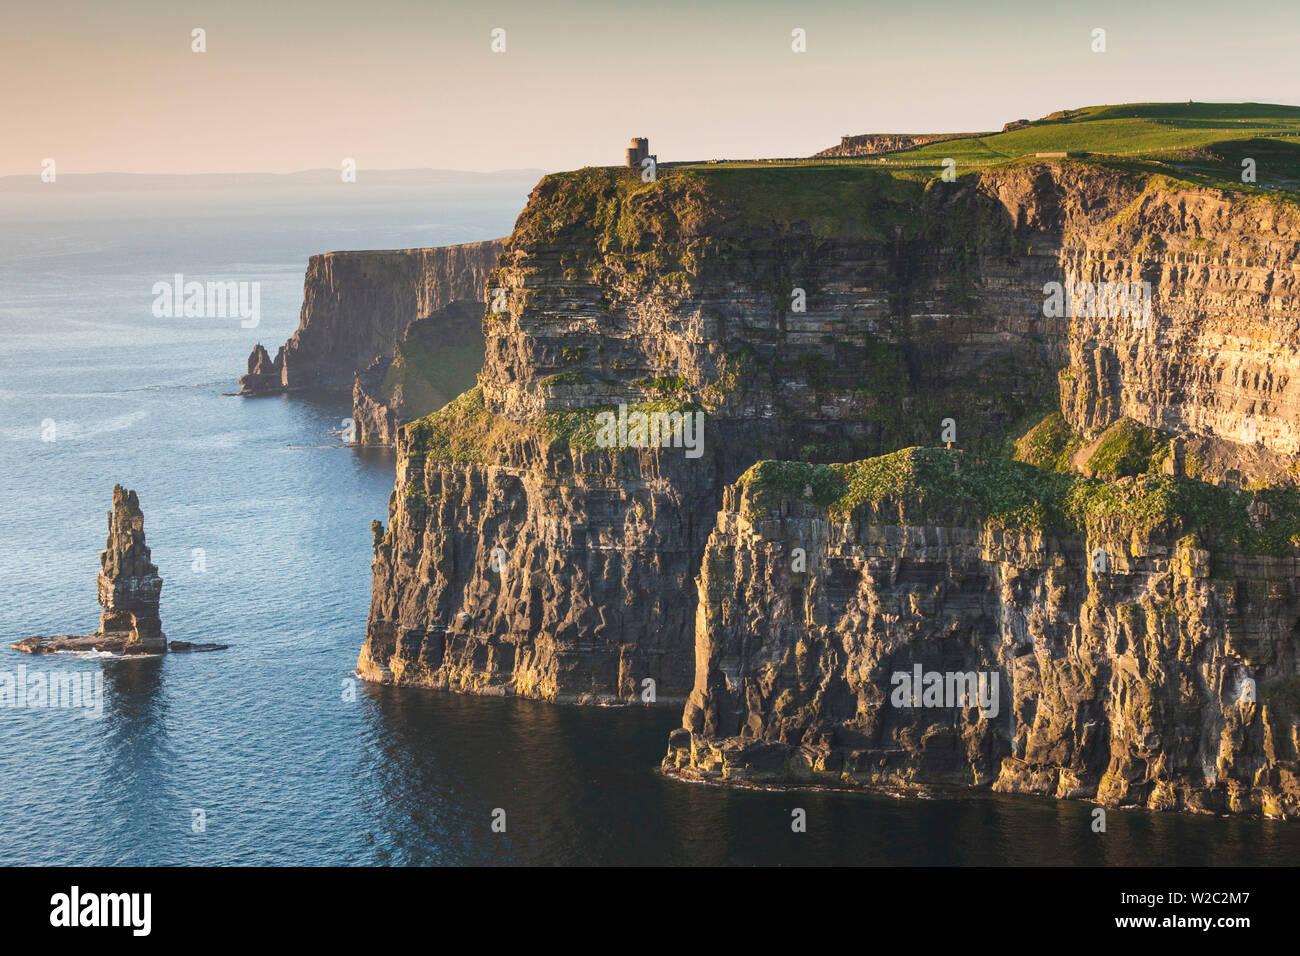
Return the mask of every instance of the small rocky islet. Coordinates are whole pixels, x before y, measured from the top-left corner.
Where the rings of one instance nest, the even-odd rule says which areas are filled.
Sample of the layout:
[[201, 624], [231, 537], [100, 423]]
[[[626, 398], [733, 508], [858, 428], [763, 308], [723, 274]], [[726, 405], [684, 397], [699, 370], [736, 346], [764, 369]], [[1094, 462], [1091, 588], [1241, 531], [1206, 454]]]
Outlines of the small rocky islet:
[[162, 628], [159, 607], [163, 581], [151, 559], [151, 552], [145, 540], [144, 517], [136, 492], [115, 484], [113, 492], [113, 508], [108, 513], [108, 536], [105, 550], [100, 553], [101, 569], [97, 579], [98, 599], [102, 609], [98, 629], [87, 635], [34, 636], [14, 643], [10, 647], [27, 653], [94, 652], [127, 656], [154, 655], [171, 651], [205, 651], [226, 649], [229, 645], [178, 641], [168, 642]]

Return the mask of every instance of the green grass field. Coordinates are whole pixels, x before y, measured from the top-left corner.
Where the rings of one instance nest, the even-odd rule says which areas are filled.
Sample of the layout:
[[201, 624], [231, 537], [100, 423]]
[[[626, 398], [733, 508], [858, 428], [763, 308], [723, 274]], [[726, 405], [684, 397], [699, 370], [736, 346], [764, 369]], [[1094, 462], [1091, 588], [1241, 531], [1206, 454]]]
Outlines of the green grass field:
[[1071, 112], [1067, 118], [1031, 122], [1028, 126], [986, 137], [949, 141], [894, 155], [894, 159], [939, 164], [949, 156], [960, 164], [1014, 159], [1039, 152], [1084, 151], [1123, 157], [1160, 157], [1232, 140], [1280, 138], [1295, 143], [1300, 136], [1300, 108], [1259, 104], [1131, 104], [1122, 106], [1099, 106]]
[[892, 171], [942, 169], [946, 159], [955, 160], [958, 173], [1031, 159], [1038, 153], [1087, 153], [1091, 159], [1161, 173], [1221, 188], [1251, 189], [1241, 181], [1242, 159], [1253, 158], [1256, 163], [1256, 186], [1300, 193], [1300, 107], [1265, 104], [1154, 103], [1091, 107], [1065, 111], [1006, 132], [956, 139], [879, 156], [748, 163], [711, 164], [713, 168], [760, 165], [865, 165]]

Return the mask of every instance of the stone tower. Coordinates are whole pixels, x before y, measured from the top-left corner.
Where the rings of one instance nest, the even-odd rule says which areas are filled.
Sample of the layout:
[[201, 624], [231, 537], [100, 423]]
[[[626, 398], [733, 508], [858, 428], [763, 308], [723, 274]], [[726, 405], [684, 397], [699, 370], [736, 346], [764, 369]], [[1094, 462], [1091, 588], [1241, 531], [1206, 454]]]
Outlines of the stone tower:
[[648, 142], [648, 138], [640, 137], [631, 139], [630, 147], [626, 150], [626, 165], [630, 168], [640, 168], [642, 161], [650, 156]]

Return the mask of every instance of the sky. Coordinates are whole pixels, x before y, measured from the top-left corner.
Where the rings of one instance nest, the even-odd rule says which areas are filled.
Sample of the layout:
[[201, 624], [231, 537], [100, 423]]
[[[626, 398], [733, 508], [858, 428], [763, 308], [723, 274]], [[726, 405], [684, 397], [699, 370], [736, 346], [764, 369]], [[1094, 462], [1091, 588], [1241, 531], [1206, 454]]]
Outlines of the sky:
[[[1300, 105], [1300, 2], [1261, 0], [1237, 7], [1201, 0], [1034, 2], [690, 0], [478, 2], [391, 0], [66, 2], [6, 4], [0, 47], [0, 175], [40, 174], [43, 159], [55, 159], [59, 174], [106, 172], [162, 173], [277, 172], [339, 167], [347, 158], [363, 169], [562, 169], [621, 163], [630, 136], [647, 136], [660, 161], [805, 156], [855, 133], [996, 130], [1010, 120], [1093, 104], [1152, 101], [1252, 101]], [[1094, 28], [1106, 30], [1106, 52], [1092, 52]], [[505, 52], [492, 52], [492, 30], [505, 30]], [[206, 52], [191, 51], [195, 28], [205, 30]], [[795, 28], [806, 33], [806, 53], [791, 50]]]

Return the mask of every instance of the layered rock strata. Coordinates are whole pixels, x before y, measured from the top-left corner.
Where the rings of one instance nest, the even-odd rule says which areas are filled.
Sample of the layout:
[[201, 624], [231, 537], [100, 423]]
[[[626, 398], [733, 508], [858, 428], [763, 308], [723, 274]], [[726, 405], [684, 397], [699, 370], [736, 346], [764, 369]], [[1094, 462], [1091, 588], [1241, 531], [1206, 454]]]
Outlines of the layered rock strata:
[[710, 781], [920, 789], [958, 785], [1094, 800], [1105, 805], [1295, 816], [1300, 812], [1300, 578], [1300, 499], [1295, 490], [1249, 494], [1165, 477], [1111, 483], [1042, 476], [1023, 466], [981, 464], [951, 452], [911, 450], [821, 476], [842, 499], [826, 505], [796, 489], [812, 472], [781, 482], [782, 466], [768, 462], [728, 489], [702, 561], [695, 641], [696, 684], [663, 765], [670, 774]]
[[842, 136], [840, 144], [818, 152], [812, 158], [843, 158], [880, 155], [912, 149], [929, 144], [955, 139], [968, 138], [988, 134], [968, 133], [966, 134], [862, 134]]
[[649, 702], [681, 705], [690, 681], [689, 663], [681, 653], [680, 635], [690, 631], [693, 609], [679, 597], [689, 585], [697, 560], [695, 516], [713, 507], [713, 478], [710, 471], [688, 472], [677, 480], [665, 449], [648, 449], [616, 456], [579, 449], [549, 449], [521, 436], [500, 436], [505, 450], [496, 462], [453, 462], [420, 452], [405, 429], [398, 455], [398, 488], [390, 502], [389, 526], [378, 530], [370, 621], [357, 669], [365, 679], [486, 694], [514, 694], [571, 703]]
[[[649, 679], [660, 702], [683, 698], [689, 689], [694, 573], [724, 486], [764, 453], [832, 458], [887, 449], [938, 434], [943, 416], [969, 410], [972, 430], [985, 434], [1021, 417], [1054, 387], [1053, 344], [1038, 333], [1036, 286], [1013, 282], [1020, 269], [1051, 275], [1046, 257], [1007, 265], [1011, 234], [991, 200], [972, 191], [889, 196], [879, 181], [856, 172], [848, 189], [889, 223], [883, 230], [866, 213], [824, 237], [795, 222], [728, 223], [744, 213], [741, 196], [713, 196], [691, 176], [675, 175], [642, 195], [628, 186], [637, 179], [601, 170], [544, 179], [520, 219], [492, 284], [505, 290], [505, 302], [483, 320], [488, 348], [473, 416], [433, 415], [434, 434], [399, 441], [399, 481], [375, 563], [372, 608], [359, 671], [368, 678], [588, 701], [636, 700]], [[594, 416], [619, 407], [704, 415], [703, 442], [697, 458], [680, 448], [603, 448], [592, 433]], [[983, 251], [962, 247], [940, 207], [955, 201], [989, 241]], [[1019, 298], [1014, 324], [971, 292], [982, 268], [996, 280], [999, 301]], [[523, 576], [502, 586], [490, 556], [498, 549]], [[455, 435], [494, 435], [483, 444], [456, 450]], [[790, 309], [796, 287], [807, 293], [807, 309]], [[907, 213], [923, 210], [909, 228], [901, 226]]]
[[[608, 169], [547, 176], [534, 191], [489, 283], [506, 291], [500, 309], [485, 315], [486, 358], [476, 390], [434, 416], [400, 429], [398, 483], [377, 541], [370, 620], [358, 667], [368, 679], [587, 702], [633, 701], [649, 678], [663, 701], [691, 692], [698, 594], [693, 584], [727, 486], [759, 458], [847, 461], [951, 439], [974, 453], [992, 454], [1048, 410], [1059, 407], [1084, 441], [1126, 415], [1177, 434], [1242, 449], [1241, 417], [1249, 410], [1271, 477], [1289, 456], [1290, 377], [1259, 372], [1253, 351], [1224, 349], [1208, 328], [1227, 329], [1234, 313], [1279, 370], [1296, 360], [1289, 329], [1297, 314], [1288, 253], [1300, 230], [1285, 204], [1252, 213], [1258, 201], [1099, 163], [1033, 162], [959, 177], [955, 183], [895, 177], [863, 167], [672, 169], [654, 183]], [[595, 417], [620, 408], [703, 414], [705, 439], [698, 458], [679, 449], [602, 446]], [[1089, 312], [1079, 290], [1091, 283], [1149, 281], [1151, 310], [1146, 319]], [[1137, 348], [1138, 335], [1182, 343], [1172, 352]], [[1047, 303], [1052, 284], [1071, 290], [1070, 308], [1055, 310]], [[1253, 236], [1264, 215], [1269, 236]]]
[[472, 385], [484, 353], [480, 319], [486, 303], [486, 277], [496, 266], [503, 239], [424, 249], [327, 253], [311, 257], [305, 278], [300, 326], [273, 359], [260, 343], [250, 355], [247, 374], [240, 379], [241, 395], [261, 396], [305, 389], [353, 389], [357, 439], [364, 443], [394, 443], [397, 424], [431, 412]]

